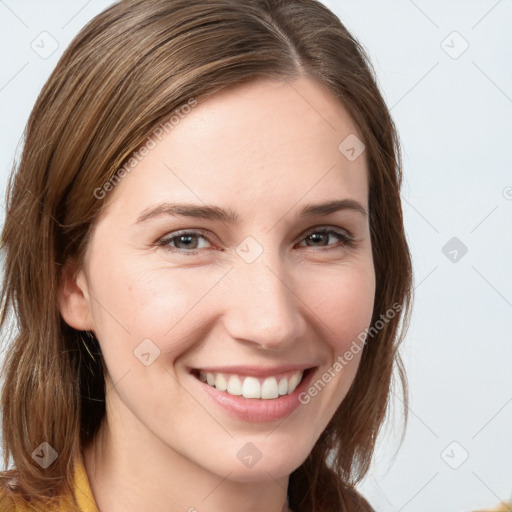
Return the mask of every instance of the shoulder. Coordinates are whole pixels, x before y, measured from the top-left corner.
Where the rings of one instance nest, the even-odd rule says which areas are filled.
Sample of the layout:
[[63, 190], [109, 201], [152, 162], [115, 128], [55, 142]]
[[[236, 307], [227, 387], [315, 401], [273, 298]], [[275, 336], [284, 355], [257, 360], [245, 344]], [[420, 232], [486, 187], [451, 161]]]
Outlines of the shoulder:
[[503, 502], [495, 508], [482, 510], [474, 511], [477, 512], [506, 512], [512, 510], [512, 501], [508, 501], [510, 502]]
[[11, 470], [0, 472], [0, 512], [99, 512], [93, 497], [88, 478], [83, 461], [82, 454], [79, 454], [75, 460], [73, 476], [72, 480], [73, 482], [72, 494], [64, 494], [56, 496], [52, 498], [45, 497], [42, 504], [38, 501], [37, 503], [25, 498], [18, 488], [19, 478], [19, 474], [17, 470]]
[[28, 502], [18, 495], [11, 494], [9, 491], [4, 488], [0, 488], [0, 512], [67, 512], [73, 510], [75, 510], [66, 506], [62, 506], [59, 504], [50, 505], [36, 506], [32, 505]]
[[40, 506], [35, 506], [25, 499], [17, 492], [10, 487], [8, 482], [0, 482], [0, 512], [59, 512], [62, 510], [69, 510], [66, 508], [62, 508], [54, 502], [51, 504]]

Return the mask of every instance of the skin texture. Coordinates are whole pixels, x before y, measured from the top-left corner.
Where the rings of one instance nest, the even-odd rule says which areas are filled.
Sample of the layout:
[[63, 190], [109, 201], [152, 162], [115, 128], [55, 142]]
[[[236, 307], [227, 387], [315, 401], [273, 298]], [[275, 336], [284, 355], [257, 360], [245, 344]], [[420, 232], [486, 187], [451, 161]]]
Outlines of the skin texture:
[[[70, 270], [60, 297], [61, 315], [71, 327], [93, 330], [100, 343], [108, 371], [106, 377], [107, 417], [92, 445], [85, 450], [84, 459], [93, 492], [100, 511], [175, 512], [282, 511], [289, 474], [303, 462], [347, 392], [356, 374], [360, 352], [306, 405], [302, 405], [283, 420], [268, 422], [248, 422], [230, 415], [209, 398], [189, 369], [218, 365], [253, 365], [265, 367], [291, 363], [316, 365], [314, 383], [370, 324], [375, 294], [375, 282], [368, 217], [351, 209], [300, 220], [295, 215], [305, 204], [352, 198], [368, 210], [368, 170], [364, 155], [351, 162], [337, 149], [341, 141], [358, 130], [343, 105], [318, 82], [302, 77], [292, 82], [261, 80], [226, 90], [200, 103], [107, 195], [108, 206], [97, 222], [84, 261], [74, 279]], [[198, 218], [162, 216], [134, 225], [141, 211], [162, 202], [217, 205], [235, 211], [241, 218], [237, 224]], [[133, 354], [144, 338], [160, 348], [160, 355], [147, 367]], [[308, 245], [308, 235], [330, 226], [351, 233], [355, 247], [346, 246], [334, 235], [321, 235]], [[250, 264], [235, 251], [248, 236], [255, 240], [263, 252]], [[249, 441], [263, 454], [255, 465], [246, 468], [236, 454]], [[208, 238], [193, 238], [189, 247], [170, 235], [180, 230], [204, 230]], [[196, 254], [171, 252], [172, 247]], [[167, 249], [156, 242], [167, 238]]]

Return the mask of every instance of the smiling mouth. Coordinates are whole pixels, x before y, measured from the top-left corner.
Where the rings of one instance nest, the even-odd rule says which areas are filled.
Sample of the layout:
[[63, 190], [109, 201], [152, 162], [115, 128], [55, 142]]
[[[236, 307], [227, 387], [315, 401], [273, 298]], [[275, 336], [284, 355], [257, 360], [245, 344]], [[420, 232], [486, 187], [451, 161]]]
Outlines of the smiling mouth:
[[233, 396], [238, 396], [250, 399], [272, 400], [283, 396], [292, 394], [313, 368], [309, 368], [304, 370], [296, 370], [262, 378], [220, 372], [197, 370], [193, 370], [192, 373], [196, 378], [210, 386]]

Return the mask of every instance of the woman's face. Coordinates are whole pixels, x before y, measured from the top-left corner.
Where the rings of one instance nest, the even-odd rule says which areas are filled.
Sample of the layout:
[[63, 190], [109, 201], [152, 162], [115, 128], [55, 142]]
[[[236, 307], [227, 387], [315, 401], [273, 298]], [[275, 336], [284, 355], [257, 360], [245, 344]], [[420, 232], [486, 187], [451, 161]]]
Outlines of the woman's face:
[[[368, 215], [368, 168], [357, 128], [343, 106], [320, 84], [302, 77], [294, 82], [256, 81], [218, 94], [192, 108], [168, 134], [161, 132], [139, 163], [107, 195], [108, 206], [97, 222], [77, 281], [83, 292], [83, 313], [80, 321], [66, 312], [68, 323], [93, 330], [98, 338], [107, 368], [107, 413], [109, 429], [121, 431], [134, 450], [156, 459], [176, 457], [237, 481], [286, 476], [303, 462], [345, 396], [355, 376], [362, 352], [354, 350], [352, 359], [333, 369], [338, 356], [344, 356], [371, 321], [375, 288]], [[344, 200], [341, 209], [323, 212], [310, 206]]]

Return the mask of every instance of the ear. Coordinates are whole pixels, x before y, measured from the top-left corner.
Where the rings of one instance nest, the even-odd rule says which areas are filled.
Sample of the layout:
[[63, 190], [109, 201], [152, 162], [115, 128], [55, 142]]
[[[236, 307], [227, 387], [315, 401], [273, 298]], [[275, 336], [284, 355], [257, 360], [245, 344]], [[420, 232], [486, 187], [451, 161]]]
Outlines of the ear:
[[87, 284], [84, 270], [78, 268], [74, 260], [70, 259], [62, 266], [61, 282], [58, 293], [59, 311], [65, 322], [70, 326], [78, 330], [94, 330], [93, 327], [90, 299], [88, 292]]

